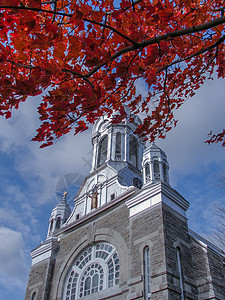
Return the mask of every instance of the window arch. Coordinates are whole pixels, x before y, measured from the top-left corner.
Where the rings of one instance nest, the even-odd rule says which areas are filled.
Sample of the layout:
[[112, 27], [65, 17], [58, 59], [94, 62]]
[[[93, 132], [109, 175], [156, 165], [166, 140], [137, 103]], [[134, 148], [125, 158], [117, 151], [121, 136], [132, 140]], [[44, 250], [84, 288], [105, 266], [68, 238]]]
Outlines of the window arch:
[[145, 294], [145, 300], [150, 300], [151, 298], [151, 279], [150, 262], [150, 251], [149, 246], [146, 246], [144, 249], [144, 279], [145, 288], [144, 286]]
[[54, 220], [52, 219], [50, 223], [50, 227], [49, 231], [52, 231], [53, 227]]
[[130, 135], [129, 138], [129, 161], [133, 166], [137, 168], [138, 166], [138, 144], [137, 140], [134, 136]]
[[102, 242], [86, 248], [75, 260], [67, 275], [64, 285], [63, 300], [72, 300], [79, 299], [85, 296], [98, 292], [102, 290], [119, 284], [119, 277], [120, 263], [118, 254], [114, 246], [106, 242]]
[[98, 156], [97, 167], [101, 166], [106, 160], [107, 158], [107, 153], [108, 141], [108, 137], [107, 135], [100, 141], [98, 151]]
[[36, 300], [37, 296], [37, 294], [38, 293], [34, 292], [32, 294], [31, 300]]
[[148, 161], [146, 164], [145, 162], [145, 178], [147, 184], [151, 179], [150, 172], [150, 165]]
[[116, 134], [116, 143], [115, 156], [115, 160], [117, 161], [121, 160], [121, 134], [122, 133], [118, 132]]
[[56, 230], [60, 228], [61, 222], [61, 218], [59, 217], [57, 217], [55, 228]]

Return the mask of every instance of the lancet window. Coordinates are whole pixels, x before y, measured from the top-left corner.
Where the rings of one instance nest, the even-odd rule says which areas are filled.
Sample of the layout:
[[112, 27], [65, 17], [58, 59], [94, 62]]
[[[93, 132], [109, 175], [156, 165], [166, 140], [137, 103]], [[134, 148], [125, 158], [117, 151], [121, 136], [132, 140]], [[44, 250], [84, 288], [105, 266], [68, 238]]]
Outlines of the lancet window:
[[117, 161], [121, 160], [121, 134], [122, 133], [118, 132], [116, 134], [116, 143], [115, 156], [115, 160]]
[[133, 166], [137, 168], [138, 162], [138, 144], [137, 140], [134, 136], [130, 135], [132, 136], [129, 136], [129, 161]]
[[101, 166], [106, 160], [107, 158], [107, 153], [108, 141], [108, 137], [107, 135], [100, 141], [99, 145], [98, 154], [98, 158], [97, 167]]
[[145, 275], [144, 273], [145, 282], [144, 280], [145, 286], [145, 300], [150, 300], [151, 298], [151, 279], [150, 262], [150, 251], [148, 246], [147, 245], [144, 249], [144, 267]]
[[59, 217], [57, 217], [55, 229], [59, 229], [61, 224], [61, 218]]
[[32, 295], [31, 300], [36, 300], [37, 296], [36, 298], [37, 294], [35, 291]]
[[165, 162], [163, 165], [163, 176], [164, 182], [168, 183], [168, 181], [167, 168]]
[[181, 255], [180, 250], [177, 246], [177, 260], [178, 270], [180, 278], [180, 282], [181, 294], [181, 298], [182, 300], [186, 299], [184, 297], [184, 292], [183, 277], [182, 271], [181, 260]]
[[110, 244], [106, 242], [101, 242], [87, 248], [76, 258], [72, 266], [69, 271], [64, 285], [64, 289], [63, 300], [72, 300], [79, 299], [87, 295], [93, 294], [102, 290], [119, 284], [120, 264], [119, 257], [115, 247]]
[[153, 164], [154, 178], [156, 180], [160, 179], [160, 175], [159, 162], [157, 158], [155, 160], [154, 158]]
[[150, 181], [151, 180], [150, 173], [150, 164], [147, 162], [145, 165], [145, 175], [146, 183]]

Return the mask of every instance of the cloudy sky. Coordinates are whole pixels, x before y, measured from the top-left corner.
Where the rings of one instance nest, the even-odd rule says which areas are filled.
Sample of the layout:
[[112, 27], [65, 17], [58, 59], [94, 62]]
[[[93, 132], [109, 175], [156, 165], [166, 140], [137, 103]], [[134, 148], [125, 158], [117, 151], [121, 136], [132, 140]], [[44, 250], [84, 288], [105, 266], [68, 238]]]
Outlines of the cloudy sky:
[[[0, 119], [0, 170], [1, 178], [0, 185], [1, 189], [0, 200], [0, 300], [23, 300], [31, 261], [30, 256], [30, 251], [46, 238], [49, 217], [52, 209], [57, 203], [56, 191], [63, 189], [62, 178], [65, 174], [73, 174], [73, 180], [80, 174], [87, 175], [90, 169], [89, 164], [91, 157], [90, 130], [74, 137], [71, 133], [46, 149], [39, 149], [39, 144], [31, 141], [39, 122], [35, 108], [39, 99], [30, 99], [30, 101], [22, 104], [20, 110], [15, 112], [10, 120]], [[223, 192], [216, 187], [216, 177], [225, 166], [225, 149], [218, 145], [207, 146], [204, 142], [211, 129], [218, 133], [224, 126], [224, 114], [225, 110], [224, 91], [225, 80], [215, 80], [209, 82], [199, 90], [195, 97], [187, 101], [177, 113], [179, 121], [177, 128], [170, 132], [165, 140], [155, 141], [166, 152], [170, 166], [170, 181], [172, 186], [191, 203], [188, 213], [189, 224], [192, 229], [200, 234], [209, 234], [215, 221], [215, 217], [213, 213], [213, 206], [224, 198]]]

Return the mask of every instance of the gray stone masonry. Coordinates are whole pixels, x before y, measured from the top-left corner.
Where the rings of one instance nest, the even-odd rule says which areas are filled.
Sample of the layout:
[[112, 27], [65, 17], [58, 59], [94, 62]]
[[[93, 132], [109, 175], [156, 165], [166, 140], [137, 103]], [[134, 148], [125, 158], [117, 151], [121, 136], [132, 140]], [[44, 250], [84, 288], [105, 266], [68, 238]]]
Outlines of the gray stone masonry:
[[207, 247], [197, 240], [191, 237], [191, 248], [193, 260], [194, 270], [194, 274], [196, 281], [197, 288], [198, 290], [199, 300], [211, 299], [215, 299], [224, 300], [225, 298], [225, 278], [224, 257], [218, 253]]
[[116, 248], [120, 259], [120, 284], [82, 298], [86, 300], [98, 300], [102, 299], [124, 300], [145, 299], [144, 294], [144, 248], [149, 245], [150, 253], [151, 281], [151, 300], [180, 300], [182, 291], [177, 258], [177, 249], [180, 249], [184, 300], [225, 299], [224, 286], [224, 272], [223, 257], [211, 249], [203, 247], [201, 243], [189, 235], [186, 218], [182, 216], [164, 203], [160, 202], [129, 218], [129, 210], [125, 204], [126, 198], [121, 201], [109, 204], [106, 209], [102, 208], [78, 220], [74, 224], [59, 230], [56, 236], [58, 240], [59, 248], [51, 257], [34, 264], [31, 268], [25, 299], [30, 300], [33, 292], [37, 293], [37, 300], [62, 300], [63, 287], [67, 273], [77, 256], [88, 246], [101, 241], [109, 242]]

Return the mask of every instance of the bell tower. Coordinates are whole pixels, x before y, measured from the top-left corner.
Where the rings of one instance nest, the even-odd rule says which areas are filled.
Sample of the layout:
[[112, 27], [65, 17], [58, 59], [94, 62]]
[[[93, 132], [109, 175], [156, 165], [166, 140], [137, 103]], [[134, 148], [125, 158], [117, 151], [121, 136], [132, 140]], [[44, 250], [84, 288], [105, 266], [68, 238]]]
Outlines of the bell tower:
[[112, 124], [111, 119], [104, 117], [98, 118], [98, 120], [93, 129], [92, 136], [93, 155], [92, 166], [91, 172], [99, 168], [105, 163], [109, 163], [113, 165], [117, 169], [123, 166], [128, 165], [140, 172], [141, 170], [141, 164], [143, 149], [143, 143], [139, 137], [133, 133], [140, 123], [140, 119], [138, 117], [134, 117], [132, 124], [127, 118], [124, 122], [117, 124]]
[[137, 116], [132, 117], [132, 122], [130, 122], [129, 118], [124, 119], [120, 124], [112, 124], [112, 118], [107, 118], [106, 116], [99, 118], [93, 128], [92, 135], [92, 144], [93, 150], [92, 167], [90, 173], [85, 179], [74, 200], [75, 204], [74, 209], [67, 223], [72, 222], [117, 198], [133, 187], [140, 189], [143, 185], [142, 178], [142, 159], [144, 142], [134, 133], [141, 121]]
[[58, 205], [53, 208], [49, 221], [49, 226], [48, 231], [47, 238], [49, 238], [53, 236], [55, 231], [60, 229], [65, 222], [66, 222], [69, 217], [71, 213], [71, 210], [66, 200], [66, 198], [67, 192], [65, 191], [63, 195], [63, 198]]
[[167, 157], [164, 151], [162, 151], [155, 143], [151, 143], [149, 147], [146, 148], [143, 154], [142, 166], [143, 168], [143, 181], [144, 185], [150, 184], [158, 182], [162, 182], [169, 185], [169, 165], [167, 161]]

